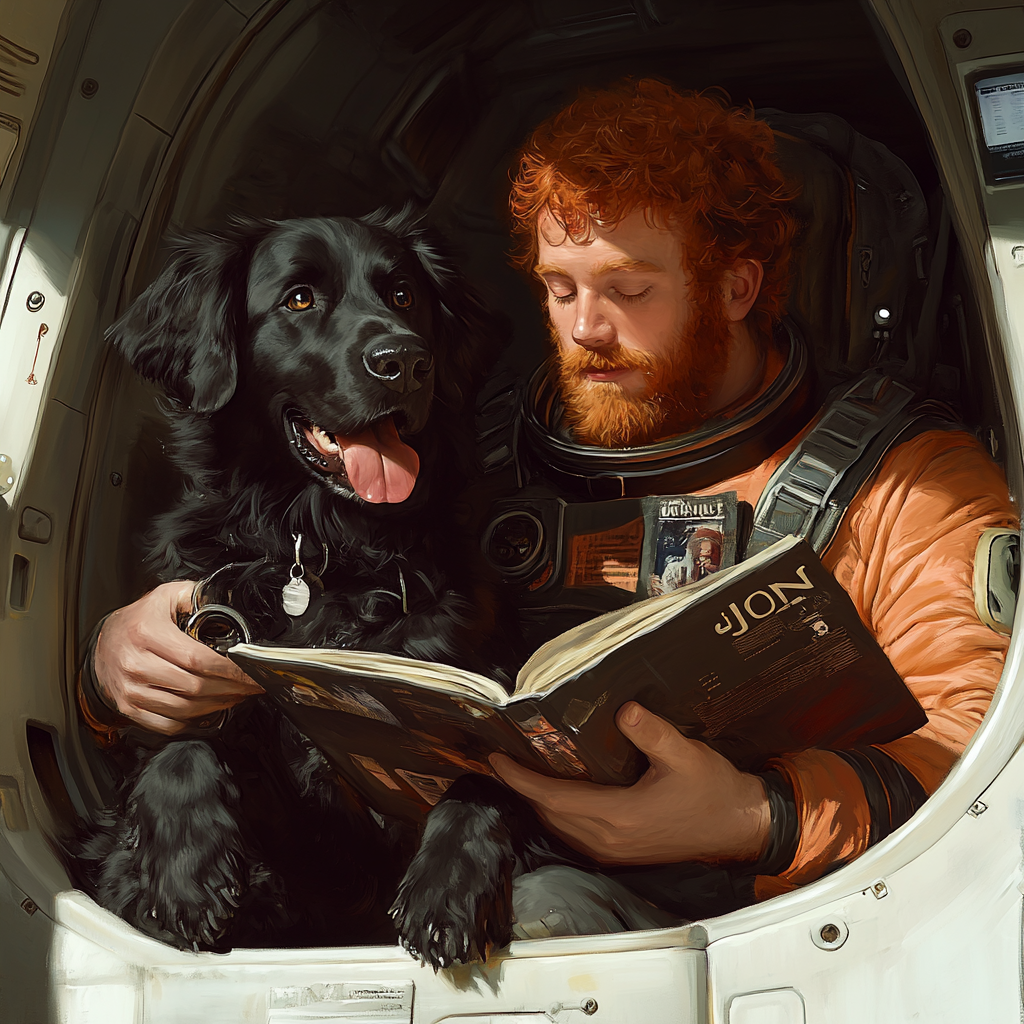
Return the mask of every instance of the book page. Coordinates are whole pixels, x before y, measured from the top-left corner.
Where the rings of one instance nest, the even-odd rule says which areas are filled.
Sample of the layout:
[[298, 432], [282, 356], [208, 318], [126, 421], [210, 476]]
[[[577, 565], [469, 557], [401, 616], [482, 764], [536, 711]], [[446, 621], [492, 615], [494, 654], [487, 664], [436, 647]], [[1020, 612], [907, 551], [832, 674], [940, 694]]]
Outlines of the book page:
[[787, 537], [746, 561], [665, 595], [655, 597], [597, 617], [553, 639], [536, 651], [519, 672], [513, 699], [528, 695], [534, 696], [548, 692], [567, 680], [578, 676], [603, 658], [611, 649], [660, 626], [668, 620], [683, 613], [685, 609], [743, 576], [756, 571], [763, 565], [801, 541], [795, 537]]
[[405, 681], [424, 688], [454, 695], [462, 695], [482, 698], [498, 706], [504, 705], [509, 697], [500, 683], [477, 674], [454, 667], [387, 654], [334, 648], [280, 648], [249, 644], [238, 644], [230, 652], [266, 662], [286, 662], [316, 665], [345, 676], [360, 675], [376, 678], [390, 678]]

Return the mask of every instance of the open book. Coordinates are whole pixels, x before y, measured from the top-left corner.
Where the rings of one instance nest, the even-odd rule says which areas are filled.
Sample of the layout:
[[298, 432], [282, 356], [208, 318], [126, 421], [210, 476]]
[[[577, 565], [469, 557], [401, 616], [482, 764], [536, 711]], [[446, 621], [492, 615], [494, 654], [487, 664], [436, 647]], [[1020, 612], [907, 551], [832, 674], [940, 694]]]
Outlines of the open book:
[[788, 537], [746, 561], [681, 589], [599, 616], [545, 643], [522, 668], [511, 696], [497, 682], [456, 668], [389, 655], [337, 649], [288, 649], [239, 644], [228, 653], [269, 695], [377, 811], [419, 819], [461, 773], [490, 771], [486, 756], [501, 750], [528, 767], [550, 775], [621, 785], [635, 781], [646, 767], [645, 758], [618, 732], [613, 719], [623, 703], [633, 699], [673, 722], [684, 734], [706, 741], [743, 768], [755, 768], [771, 756], [815, 746], [836, 747], [889, 741], [923, 726], [926, 716], [860, 619], [850, 599], [805, 542]]

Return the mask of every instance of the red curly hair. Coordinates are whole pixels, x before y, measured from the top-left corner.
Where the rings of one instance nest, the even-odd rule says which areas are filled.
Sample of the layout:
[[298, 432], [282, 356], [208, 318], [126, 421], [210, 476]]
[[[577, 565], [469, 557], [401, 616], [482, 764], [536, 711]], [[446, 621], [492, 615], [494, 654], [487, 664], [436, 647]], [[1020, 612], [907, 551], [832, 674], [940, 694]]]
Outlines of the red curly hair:
[[764, 333], [785, 310], [791, 250], [798, 223], [787, 208], [798, 192], [783, 176], [776, 163], [774, 135], [768, 125], [714, 93], [680, 92], [658, 79], [627, 80], [605, 90], [589, 92], [536, 128], [522, 151], [510, 198], [514, 233], [519, 241], [517, 260], [529, 273], [537, 261], [536, 219], [545, 208], [574, 240], [588, 239], [594, 220], [605, 226], [616, 224], [635, 210], [643, 210], [650, 223], [678, 229], [684, 234], [688, 267], [694, 274], [699, 299], [712, 301], [723, 270], [740, 258], [761, 261], [765, 276], [751, 315], [758, 330]]

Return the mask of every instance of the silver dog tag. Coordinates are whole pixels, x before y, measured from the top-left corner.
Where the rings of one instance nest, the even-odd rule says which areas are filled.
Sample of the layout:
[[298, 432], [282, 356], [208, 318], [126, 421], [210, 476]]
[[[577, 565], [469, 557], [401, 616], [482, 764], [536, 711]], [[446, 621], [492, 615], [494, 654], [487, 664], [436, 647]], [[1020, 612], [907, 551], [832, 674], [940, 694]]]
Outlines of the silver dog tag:
[[295, 543], [294, 563], [291, 567], [289, 580], [282, 589], [282, 606], [285, 613], [292, 617], [300, 616], [306, 612], [310, 602], [310, 589], [304, 578], [305, 572], [301, 559], [302, 534], [292, 535]]
[[282, 588], [282, 606], [285, 613], [293, 617], [301, 616], [307, 610], [310, 600], [310, 589], [303, 578], [291, 578], [287, 584]]

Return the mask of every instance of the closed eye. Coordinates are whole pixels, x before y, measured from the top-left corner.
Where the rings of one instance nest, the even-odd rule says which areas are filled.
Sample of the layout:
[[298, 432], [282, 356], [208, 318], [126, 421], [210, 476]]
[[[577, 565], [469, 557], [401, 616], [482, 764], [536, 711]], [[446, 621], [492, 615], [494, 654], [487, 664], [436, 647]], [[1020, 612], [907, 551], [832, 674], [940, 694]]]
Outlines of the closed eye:
[[625, 303], [635, 303], [643, 301], [652, 291], [653, 286], [649, 286], [640, 292], [632, 293], [623, 292], [617, 288], [611, 288], [619, 300]]
[[295, 312], [308, 310], [316, 307], [315, 298], [313, 291], [309, 286], [302, 286], [293, 290], [288, 296], [283, 304], [288, 309]]

